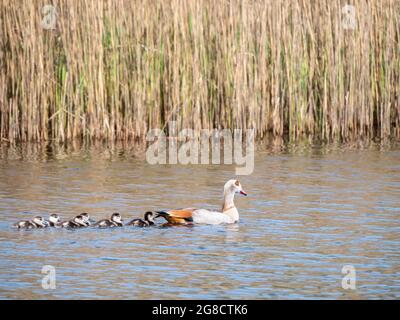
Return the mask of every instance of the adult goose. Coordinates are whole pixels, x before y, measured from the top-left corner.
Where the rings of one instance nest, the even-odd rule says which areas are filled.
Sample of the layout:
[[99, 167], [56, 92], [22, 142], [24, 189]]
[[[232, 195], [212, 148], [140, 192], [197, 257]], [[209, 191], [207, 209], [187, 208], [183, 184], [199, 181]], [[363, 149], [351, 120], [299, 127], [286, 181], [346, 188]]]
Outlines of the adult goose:
[[239, 218], [239, 214], [237, 209], [234, 204], [234, 198], [235, 194], [241, 194], [247, 196], [247, 194], [243, 189], [239, 181], [234, 179], [233, 179], [226, 182], [224, 186], [224, 200], [221, 212], [204, 209], [188, 208], [174, 210], [156, 211], [158, 215], [155, 217], [162, 217], [166, 219], [169, 224], [230, 224], [238, 222]]

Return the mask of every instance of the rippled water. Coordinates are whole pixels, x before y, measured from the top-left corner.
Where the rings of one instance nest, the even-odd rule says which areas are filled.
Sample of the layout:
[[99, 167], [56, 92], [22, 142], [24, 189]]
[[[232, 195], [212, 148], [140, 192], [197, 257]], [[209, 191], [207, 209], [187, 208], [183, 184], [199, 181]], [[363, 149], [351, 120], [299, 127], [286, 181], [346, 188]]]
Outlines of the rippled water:
[[[220, 209], [222, 188], [225, 181], [234, 176], [234, 166], [192, 166], [174, 165], [154, 166], [147, 164], [140, 152], [99, 148], [55, 153], [52, 149], [37, 154], [28, 148], [19, 150], [1, 149], [0, 169], [0, 298], [37, 299], [55, 298], [80, 299], [93, 298], [148, 299], [231, 298], [235, 299], [300, 298], [354, 299], [363, 298], [400, 299], [400, 149], [381, 150], [377, 148], [363, 150], [315, 148], [280, 153], [261, 151], [256, 154], [254, 174], [239, 178], [249, 196], [235, 198], [242, 219], [235, 225], [162, 228], [158, 226], [144, 229], [129, 227], [105, 230], [91, 229], [67, 230], [53, 229], [18, 231], [9, 228], [13, 222], [38, 214], [57, 213], [66, 219], [86, 210], [96, 219], [107, 217], [111, 212], [119, 211], [125, 219], [142, 216], [145, 210], [190, 206]], [[56, 290], [46, 290], [41, 287], [43, 265], [53, 265], [56, 269]], [[356, 290], [342, 289], [343, 265], [353, 265], [356, 271]]]

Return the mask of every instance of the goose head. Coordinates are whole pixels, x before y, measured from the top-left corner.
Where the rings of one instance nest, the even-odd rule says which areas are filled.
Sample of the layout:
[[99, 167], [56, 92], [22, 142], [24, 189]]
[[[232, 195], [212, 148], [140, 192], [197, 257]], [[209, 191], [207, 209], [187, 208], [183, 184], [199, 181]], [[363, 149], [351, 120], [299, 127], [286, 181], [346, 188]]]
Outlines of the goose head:
[[43, 217], [39, 216], [35, 216], [32, 220], [36, 225], [43, 227], [47, 227], [48, 225], [47, 221], [45, 221]]
[[91, 222], [93, 222], [90, 218], [89, 214], [85, 212], [80, 214], [80, 216], [84, 219], [82, 220], [86, 223], [85, 224], [89, 226], [90, 224], [91, 226]]
[[58, 224], [60, 221], [60, 217], [56, 214], [51, 214], [49, 217], [49, 221], [54, 224]]
[[154, 216], [153, 212], [149, 211], [145, 213], [144, 217], [145, 221], [148, 221], [150, 225], [154, 224]]
[[122, 224], [123, 221], [121, 215], [118, 213], [113, 213], [111, 217], [111, 221], [112, 221], [118, 224]]
[[73, 222], [74, 222], [80, 226], [86, 227], [87, 225], [84, 219], [81, 215], [76, 216], [73, 220]]
[[243, 189], [241, 183], [238, 181], [240, 180], [232, 179], [228, 181], [227, 181], [224, 186], [224, 193], [225, 195], [232, 194], [241, 194], [245, 196], [247, 196], [247, 194]]

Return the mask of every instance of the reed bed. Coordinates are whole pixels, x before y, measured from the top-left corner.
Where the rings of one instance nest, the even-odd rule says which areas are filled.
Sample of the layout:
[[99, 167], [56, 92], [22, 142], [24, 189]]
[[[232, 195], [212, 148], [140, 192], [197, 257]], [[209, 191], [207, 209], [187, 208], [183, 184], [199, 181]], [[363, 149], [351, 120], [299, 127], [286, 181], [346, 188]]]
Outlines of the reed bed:
[[[93, 0], [62, 1], [2, 0], [0, 4], [0, 137], [2, 141], [67, 141], [76, 139], [113, 141], [143, 139], [150, 128], [165, 128], [169, 120], [176, 120], [180, 128], [254, 128], [258, 139], [270, 135], [293, 141], [309, 138], [325, 141], [342, 141], [400, 138], [400, 0], [347, 1], [331, 0], [311, 1], [307, 0], [225, 1], [197, 0], [148, 1], [114, 0], [99, 1]], [[45, 29], [41, 23], [46, 14], [42, 9], [47, 4], [53, 5], [57, 11], [55, 29]], [[349, 29], [344, 26], [342, 8], [348, 3], [355, 7], [355, 26]]]

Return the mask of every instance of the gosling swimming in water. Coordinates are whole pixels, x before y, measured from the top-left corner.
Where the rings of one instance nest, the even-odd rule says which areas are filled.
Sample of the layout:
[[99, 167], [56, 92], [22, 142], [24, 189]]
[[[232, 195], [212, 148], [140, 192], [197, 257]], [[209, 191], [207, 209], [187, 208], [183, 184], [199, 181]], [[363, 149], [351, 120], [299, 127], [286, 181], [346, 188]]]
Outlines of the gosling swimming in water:
[[94, 222], [90, 217], [88, 213], [81, 213], [80, 216], [82, 216], [87, 226], [89, 226]]
[[28, 229], [41, 228], [45, 228], [48, 226], [48, 222], [44, 220], [44, 218], [40, 216], [35, 216], [32, 220], [26, 221], [20, 221], [14, 224], [13, 227], [13, 228], [22, 229]]
[[104, 219], [97, 222], [93, 225], [93, 226], [101, 228], [114, 227], [119, 227], [123, 226], [123, 221], [121, 215], [118, 213], [113, 213], [110, 219]]
[[78, 224], [83, 227], [86, 227], [91, 225], [91, 220], [88, 213], [82, 213], [78, 215], [77, 215], [74, 219], [78, 218]]
[[49, 218], [47, 222], [50, 228], [51, 227], [61, 227], [60, 222], [61, 224], [61, 220], [60, 217], [56, 214], [51, 214], [49, 217]]
[[141, 227], [148, 227], [152, 225], [154, 225], [154, 213], [149, 211], [144, 214], [144, 220], [138, 218], [134, 219], [128, 223], [126, 224], [129, 225]]
[[71, 220], [62, 222], [61, 225], [61, 227], [66, 228], [77, 228], [86, 227], [88, 226], [84, 219], [81, 215], [79, 215], [77, 216]]

